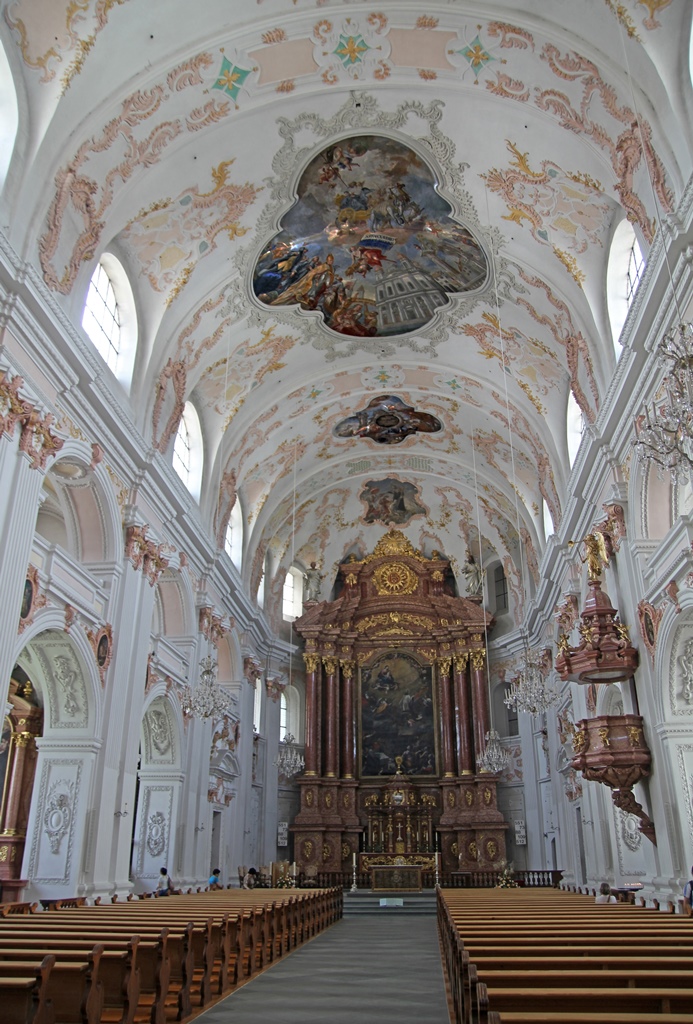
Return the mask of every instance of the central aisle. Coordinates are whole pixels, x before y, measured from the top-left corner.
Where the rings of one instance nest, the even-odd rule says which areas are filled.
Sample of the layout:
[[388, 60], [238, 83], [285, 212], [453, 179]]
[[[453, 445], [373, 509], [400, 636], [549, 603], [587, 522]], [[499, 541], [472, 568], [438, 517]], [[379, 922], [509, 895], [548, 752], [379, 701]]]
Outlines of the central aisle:
[[338, 1024], [448, 1024], [449, 1020], [436, 923], [434, 916], [388, 916], [384, 910], [381, 916], [374, 914], [344, 919], [198, 1017], [199, 1024]]

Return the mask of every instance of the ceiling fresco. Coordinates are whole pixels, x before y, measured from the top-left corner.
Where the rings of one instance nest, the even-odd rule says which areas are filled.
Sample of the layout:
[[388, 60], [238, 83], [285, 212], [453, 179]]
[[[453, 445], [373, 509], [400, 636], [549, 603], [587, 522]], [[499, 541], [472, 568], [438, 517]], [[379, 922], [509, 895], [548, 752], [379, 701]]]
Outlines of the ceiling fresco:
[[351, 552], [365, 556], [393, 523], [424, 553], [445, 552], [463, 589], [466, 557], [506, 570], [514, 620], [539, 584], [548, 534], [566, 515], [568, 473], [567, 407], [572, 395], [586, 429], [597, 431], [618, 358], [610, 328], [605, 285], [611, 238], [627, 217], [647, 258], [659, 214], [673, 217], [693, 168], [693, 139], [664, 127], [693, 120], [670, 106], [668, 83], [688, 68], [691, 6], [664, 0], [495, 0], [493, 5], [432, 0], [424, 6], [393, 0], [205, 0], [204, 19], [188, 0], [167, 0], [165, 23], [146, 0], [1, 0], [0, 37], [16, 80], [25, 126], [16, 143], [22, 176], [10, 165], [2, 200], [2, 219], [14, 249], [39, 269], [39, 283], [77, 324], [95, 262], [105, 250], [118, 257], [133, 289], [139, 343], [125, 388], [147, 453], [168, 460], [185, 403], [192, 402], [200, 418], [205, 463], [198, 517], [221, 544], [230, 511], [238, 501], [244, 527], [242, 586], [255, 596], [265, 565], [270, 571], [264, 614], [280, 619], [282, 581], [293, 557], [302, 568], [316, 561], [328, 593], [335, 566]]
[[451, 207], [439, 194], [433, 172], [414, 150], [389, 137], [361, 135], [346, 138], [319, 153], [300, 176], [297, 201], [281, 221], [282, 230], [275, 235], [255, 265], [253, 288], [260, 301], [272, 307], [298, 304], [301, 309], [321, 312], [326, 326], [338, 333], [365, 337], [378, 337], [412, 333], [424, 327], [452, 294], [480, 289], [489, 277], [488, 261], [479, 243], [468, 229], [450, 219]]
[[347, 438], [357, 437], [370, 439], [379, 444], [391, 445], [400, 443], [410, 436], [419, 432], [426, 433], [434, 433], [442, 430], [442, 424], [438, 418], [428, 413], [420, 412], [408, 405], [397, 396], [389, 395], [374, 398], [369, 402], [367, 407], [340, 421], [333, 429], [334, 437]]

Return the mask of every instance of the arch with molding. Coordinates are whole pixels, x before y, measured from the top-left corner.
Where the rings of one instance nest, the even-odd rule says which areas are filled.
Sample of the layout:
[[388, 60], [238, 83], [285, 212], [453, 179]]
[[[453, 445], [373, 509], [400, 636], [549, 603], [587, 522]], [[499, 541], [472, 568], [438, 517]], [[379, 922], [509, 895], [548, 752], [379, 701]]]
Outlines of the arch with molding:
[[195, 598], [188, 574], [170, 567], [161, 574], [156, 586], [155, 610], [153, 628], [154, 634], [168, 638], [177, 637], [193, 637], [197, 631], [197, 624], [195, 604]]
[[[83, 443], [67, 441], [48, 469], [44, 488], [47, 498], [37, 516], [37, 532], [50, 541], [61, 543], [54, 531], [61, 527], [54, 522], [51, 529], [45, 521], [51, 513], [55, 518], [61, 512], [64, 531], [62, 543], [70, 555], [84, 564], [118, 561], [123, 557], [124, 545], [121, 513], [107, 469], [101, 464], [94, 466], [91, 450], [88, 455]], [[45, 507], [48, 502], [50, 513]]]

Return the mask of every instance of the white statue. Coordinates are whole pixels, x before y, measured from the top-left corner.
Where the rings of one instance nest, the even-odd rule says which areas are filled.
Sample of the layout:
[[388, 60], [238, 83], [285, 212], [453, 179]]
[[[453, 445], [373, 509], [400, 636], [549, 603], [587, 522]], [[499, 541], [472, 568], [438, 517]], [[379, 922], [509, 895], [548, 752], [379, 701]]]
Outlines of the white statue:
[[468, 596], [475, 596], [482, 593], [485, 574], [485, 570], [476, 562], [470, 553], [462, 570], [462, 574], [466, 577]]
[[317, 567], [314, 561], [310, 563], [310, 568], [303, 574], [305, 583], [304, 598], [304, 602], [313, 602], [318, 600], [320, 595], [322, 576]]

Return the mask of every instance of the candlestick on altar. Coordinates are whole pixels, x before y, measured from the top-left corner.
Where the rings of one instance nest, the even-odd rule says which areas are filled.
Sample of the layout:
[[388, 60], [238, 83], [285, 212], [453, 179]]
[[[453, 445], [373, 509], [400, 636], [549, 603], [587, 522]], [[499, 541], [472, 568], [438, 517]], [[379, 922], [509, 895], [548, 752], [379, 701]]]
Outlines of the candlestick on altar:
[[352, 881], [351, 892], [355, 892], [358, 890], [357, 881], [357, 856], [355, 850], [352, 854]]
[[439, 884], [439, 863], [440, 853], [436, 851], [435, 856], [435, 882], [436, 888]]

